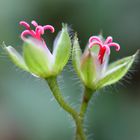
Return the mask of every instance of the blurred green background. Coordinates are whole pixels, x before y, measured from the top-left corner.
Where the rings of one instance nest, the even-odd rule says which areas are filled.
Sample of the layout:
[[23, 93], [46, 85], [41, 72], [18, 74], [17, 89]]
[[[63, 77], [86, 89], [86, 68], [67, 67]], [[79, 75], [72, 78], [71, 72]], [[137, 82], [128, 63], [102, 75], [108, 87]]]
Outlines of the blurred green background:
[[[21, 43], [20, 34], [23, 28], [18, 25], [19, 21], [24, 20], [29, 22], [34, 19], [35, 20], [42, 25], [47, 24], [51, 24], [56, 28], [56, 32], [52, 34], [48, 32], [46, 39], [51, 49], [53, 39], [54, 39], [57, 33], [61, 28], [61, 23], [63, 22], [67, 23], [75, 31], [77, 31], [81, 46], [83, 49], [91, 35], [97, 35], [101, 30], [106, 38], [109, 35], [113, 36], [114, 40], [121, 45], [121, 51], [117, 54], [113, 49], [111, 55], [111, 61], [133, 54], [140, 48], [140, 0], [0, 0], [0, 45], [4, 41], [7, 45], [11, 45], [20, 50]], [[58, 105], [53, 98], [49, 89], [44, 81], [36, 78], [27, 73], [23, 72], [13, 65], [2, 51], [0, 48], [0, 140], [72, 140], [74, 131], [74, 124], [71, 119]], [[85, 122], [85, 126], [88, 137], [89, 140], [140, 140], [140, 68], [139, 60], [137, 60], [134, 66], [125, 78], [115, 85], [106, 88], [96, 93], [90, 103]], [[66, 67], [60, 78], [59, 76], [59, 81], [61, 88], [66, 100], [74, 107], [78, 110], [82, 90], [82, 86], [72, 69], [70, 62]]]

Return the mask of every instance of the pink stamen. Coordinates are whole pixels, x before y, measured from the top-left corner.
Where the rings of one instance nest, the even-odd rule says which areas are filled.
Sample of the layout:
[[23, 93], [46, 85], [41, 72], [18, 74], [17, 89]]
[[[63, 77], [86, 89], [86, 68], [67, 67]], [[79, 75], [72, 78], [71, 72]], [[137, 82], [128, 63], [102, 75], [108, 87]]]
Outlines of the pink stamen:
[[105, 53], [108, 55], [110, 55], [110, 47], [115, 47], [117, 52], [118, 51], [120, 50], [120, 45], [114, 42], [113, 43], [113, 38], [111, 36], [107, 37], [107, 39], [103, 42], [100, 38], [96, 36], [92, 36], [91, 38], [90, 36], [89, 43], [89, 48], [91, 48], [96, 45], [98, 45], [100, 48], [98, 55], [98, 59], [101, 64], [103, 63], [103, 61]]
[[105, 44], [111, 43], [113, 40], [114, 39], [110, 36], [108, 37], [107, 38], [104, 43]]
[[120, 50], [120, 45], [116, 43], [112, 42], [113, 43], [109, 43], [108, 46], [111, 47], [115, 47], [117, 52], [118, 51]]
[[33, 31], [26, 30], [22, 32], [21, 35], [22, 40], [25, 40], [27, 35], [30, 35], [34, 37], [35, 36], [35, 32]]
[[95, 45], [97, 45], [101, 48], [100, 49], [102, 48], [102, 43], [98, 41], [94, 41], [89, 44], [89, 48], [91, 48]]
[[110, 54], [110, 47], [108, 45], [104, 45], [104, 47], [106, 48], [106, 52], [109, 56]]
[[22, 20], [19, 24], [23, 26], [27, 29], [30, 30], [30, 26], [27, 22], [23, 21]]
[[44, 30], [49, 30], [53, 33], [55, 30], [53, 26], [49, 25], [45, 25], [44, 27], [43, 25]]
[[40, 36], [44, 34], [44, 28], [41, 26], [37, 26], [35, 32], [36, 32], [36, 36], [39, 40], [40, 38]]
[[38, 23], [37, 22], [33, 20], [31, 23], [35, 28], [35, 32], [34, 30], [31, 30], [30, 26], [27, 22], [23, 21], [19, 22], [21, 23], [19, 24], [23, 26], [27, 29], [21, 33], [21, 37], [24, 41], [25, 40], [27, 35], [29, 35], [33, 37], [34, 38], [41, 40], [43, 40], [41, 36], [42, 35], [43, 35], [45, 30], [49, 30], [53, 33], [55, 31], [53, 26], [49, 25], [45, 25], [45, 26], [38, 25]]
[[95, 36], [93, 36], [89, 38], [89, 43], [94, 42], [92, 41], [97, 41], [102, 42], [100, 38], [101, 37]]
[[37, 27], [38, 25], [38, 23], [37, 22], [33, 20], [31, 23], [33, 26]]

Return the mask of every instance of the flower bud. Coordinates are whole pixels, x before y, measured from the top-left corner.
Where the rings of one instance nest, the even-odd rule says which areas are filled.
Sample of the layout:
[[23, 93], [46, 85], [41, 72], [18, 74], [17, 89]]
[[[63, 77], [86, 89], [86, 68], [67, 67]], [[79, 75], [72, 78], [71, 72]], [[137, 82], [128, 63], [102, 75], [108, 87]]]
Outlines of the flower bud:
[[82, 51], [81, 51], [77, 36], [76, 34], [73, 41], [73, 46], [72, 55], [72, 59], [73, 65], [78, 75], [80, 76], [80, 72], [81, 74], [80, 69], [80, 62], [81, 64], [80, 60], [82, 55]]

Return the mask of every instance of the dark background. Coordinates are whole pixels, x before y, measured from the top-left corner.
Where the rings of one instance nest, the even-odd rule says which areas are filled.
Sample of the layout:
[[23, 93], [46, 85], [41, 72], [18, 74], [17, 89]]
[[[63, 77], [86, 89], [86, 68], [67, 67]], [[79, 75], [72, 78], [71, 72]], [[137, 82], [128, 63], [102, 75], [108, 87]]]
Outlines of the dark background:
[[[46, 36], [47, 42], [51, 48], [54, 39], [61, 27], [61, 23], [63, 22], [67, 23], [74, 31], [78, 32], [81, 47], [83, 49], [91, 35], [96, 35], [102, 30], [104, 37], [113, 36], [115, 42], [117, 42], [121, 45], [121, 49], [119, 53], [115, 52], [112, 48], [111, 61], [133, 54], [140, 48], [140, 0], [0, 0], [0, 45], [4, 41], [6, 45], [10, 45], [20, 50], [22, 43], [20, 38], [20, 34], [23, 28], [18, 25], [19, 21], [24, 20], [28, 22], [34, 19], [41, 25], [50, 24], [54, 26], [57, 31], [53, 34], [48, 32]], [[51, 93], [45, 82], [32, 76], [31, 75], [20, 70], [11, 63], [1, 48], [0, 50], [0, 140], [58, 140], [56, 139], [65, 140], [71, 140], [73, 137], [74, 129], [74, 124], [68, 114], [63, 111], [53, 99], [50, 93]], [[126, 77], [118, 83], [112, 86], [106, 88], [96, 93], [90, 103], [85, 122], [85, 126], [89, 140], [140, 140], [140, 78], [139, 59], [137, 59], [134, 65]], [[70, 62], [59, 79], [62, 91], [67, 101], [78, 110], [82, 90], [82, 86], [72, 69]]]

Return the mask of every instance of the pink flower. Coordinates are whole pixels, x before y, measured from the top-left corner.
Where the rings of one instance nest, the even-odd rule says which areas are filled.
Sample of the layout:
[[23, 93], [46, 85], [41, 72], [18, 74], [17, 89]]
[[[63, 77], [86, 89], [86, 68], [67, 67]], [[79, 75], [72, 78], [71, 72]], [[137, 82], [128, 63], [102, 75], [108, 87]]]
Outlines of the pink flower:
[[71, 50], [71, 42], [66, 24], [62, 24], [62, 29], [57, 36], [53, 44], [52, 49], [53, 47], [52, 53], [47, 46], [45, 41], [42, 36], [45, 32], [45, 30], [50, 30], [53, 34], [54, 30], [54, 27], [50, 25], [40, 26], [36, 21], [32, 21], [31, 24], [35, 27], [34, 31], [27, 22], [21, 20], [20, 24], [26, 28], [21, 34], [21, 38], [23, 41], [23, 51], [22, 55], [15, 50], [12, 46], [6, 46], [4, 47], [7, 53], [10, 57], [14, 64], [24, 70], [31, 73], [33, 75], [41, 78], [45, 78], [45, 79], [52, 76], [56, 76], [62, 71], [64, 67], [67, 63], [69, 59]]
[[108, 55], [110, 55], [110, 47], [114, 46], [116, 49], [116, 51], [119, 51], [120, 49], [120, 45], [114, 42], [113, 43], [113, 38], [111, 36], [107, 37], [107, 39], [105, 41], [101, 40], [101, 38], [97, 36], [92, 36], [91, 38], [90, 36], [89, 43], [89, 48], [91, 48], [95, 46], [96, 45], [98, 45], [100, 47], [98, 55], [98, 59], [101, 65], [104, 61], [104, 57], [105, 53]]
[[[84, 51], [83, 53], [81, 49], [80, 48], [79, 42], [76, 34], [73, 42], [72, 59], [72, 61], [73, 65], [76, 72], [83, 83], [85, 87], [94, 91], [101, 88], [115, 83], [119, 81], [128, 71], [132, 65], [136, 57], [138, 56], [139, 52], [131, 56], [127, 57], [121, 59], [111, 63], [112, 64], [107, 63], [109, 62], [110, 48], [112, 46], [116, 48], [116, 52], [120, 50], [120, 45], [114, 42], [113, 41], [112, 37], [109, 36], [105, 41], [101, 35], [97, 36], [94, 36], [90, 37], [89, 42]], [[99, 46], [99, 50], [98, 48]]]

